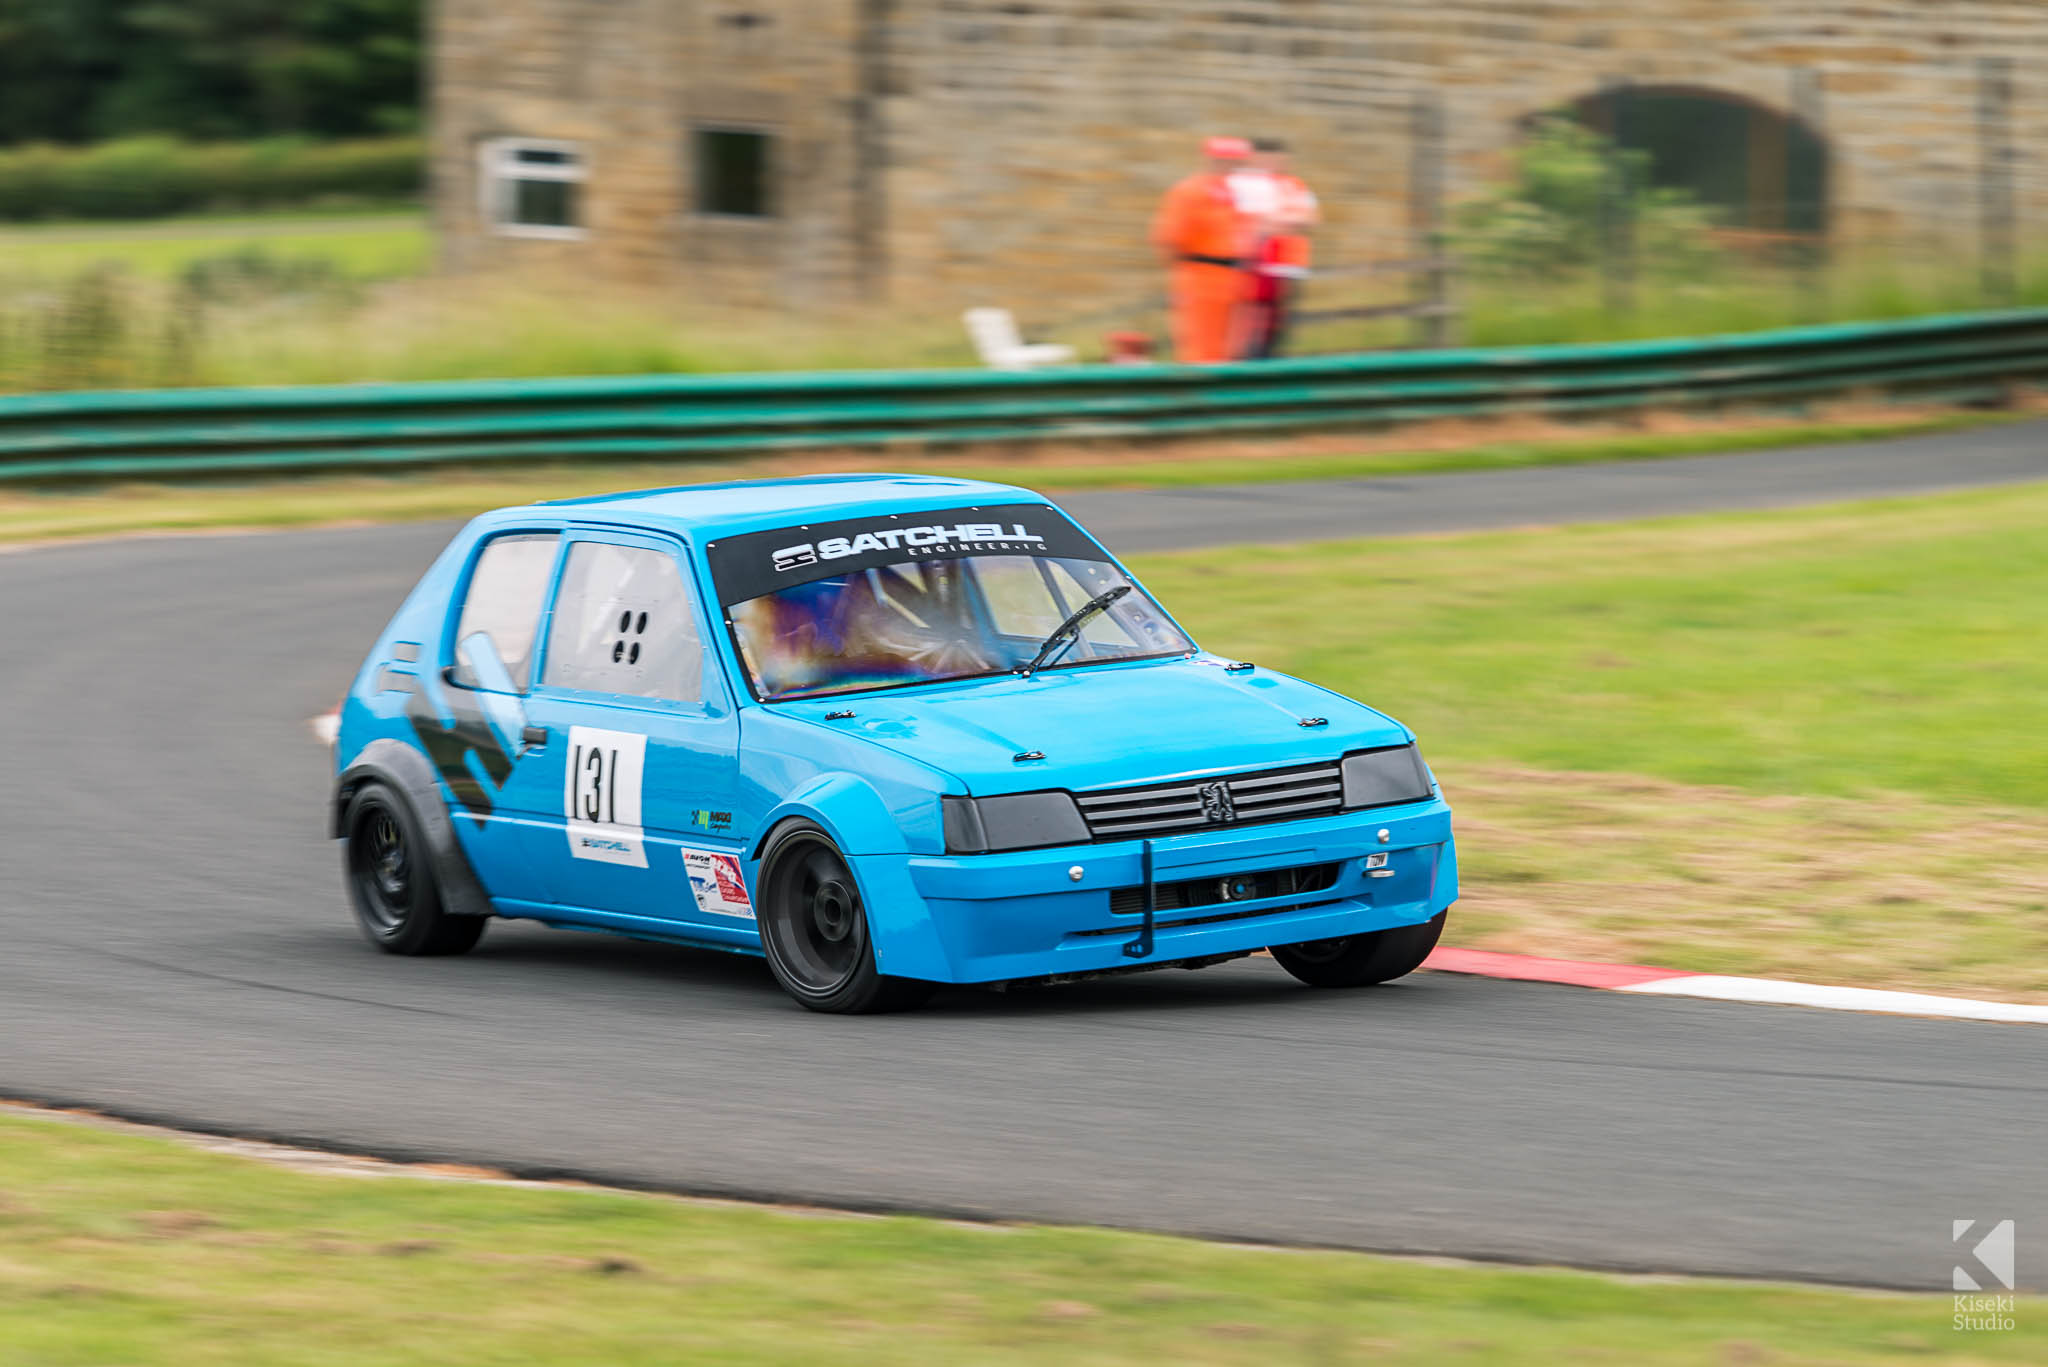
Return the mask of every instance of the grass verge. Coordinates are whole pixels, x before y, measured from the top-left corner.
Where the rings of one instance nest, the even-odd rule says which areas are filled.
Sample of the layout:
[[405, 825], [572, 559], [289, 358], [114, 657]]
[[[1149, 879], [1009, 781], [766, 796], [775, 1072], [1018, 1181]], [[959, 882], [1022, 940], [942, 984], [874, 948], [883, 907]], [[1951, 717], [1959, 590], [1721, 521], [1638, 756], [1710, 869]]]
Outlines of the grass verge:
[[2037, 810], [1889, 796], [1860, 798], [1766, 795], [1627, 774], [1549, 771], [1452, 759], [1435, 766], [1456, 806], [1462, 895], [1450, 923], [1449, 939], [1463, 947], [2013, 1001], [2048, 1002], [2048, 832]]
[[54, 279], [101, 266], [117, 266], [144, 278], [172, 279], [193, 263], [242, 251], [259, 250], [294, 260], [319, 260], [347, 279], [369, 281], [418, 275], [427, 265], [432, 245], [422, 213], [410, 209], [339, 213], [333, 211], [155, 220], [139, 224], [77, 223], [0, 227], [0, 258], [8, 275]]
[[1053, 491], [1155, 488], [1456, 472], [1678, 457], [1730, 451], [1931, 435], [2012, 421], [2026, 414], [1862, 407], [1792, 423], [1752, 414], [1712, 419], [1660, 414], [1644, 429], [1515, 422], [1437, 424], [1376, 435], [1332, 434], [1266, 440], [1113, 447], [1020, 448], [1002, 455], [974, 451], [918, 456], [828, 452], [757, 460], [562, 464], [353, 476], [283, 478], [246, 483], [135, 484], [27, 490], [0, 488], [0, 542], [38, 541], [144, 532], [464, 518], [493, 507], [628, 488], [840, 470], [888, 468], [1018, 482]]
[[1435, 759], [1511, 761], [1543, 769], [1629, 772], [1766, 794], [1880, 795], [2048, 807], [2048, 738], [2037, 709], [2048, 676], [2048, 484], [1906, 499], [1519, 532], [1188, 552], [1137, 557], [1145, 581], [1209, 647], [1314, 679], [1383, 707], [1417, 728]]
[[592, 1191], [312, 1176], [146, 1138], [17, 1115], [0, 1117], [0, 1334], [9, 1364], [318, 1367], [403, 1362], [670, 1364], [679, 1361], [844, 1363], [1010, 1362], [1439, 1363], [2038, 1362], [2048, 1353], [2048, 1303], [2024, 1299], [2011, 1332], [1957, 1333], [1948, 1298], [1415, 1262], [1343, 1253], [1262, 1250], [1099, 1230], [966, 1226], [922, 1219], [843, 1217]]

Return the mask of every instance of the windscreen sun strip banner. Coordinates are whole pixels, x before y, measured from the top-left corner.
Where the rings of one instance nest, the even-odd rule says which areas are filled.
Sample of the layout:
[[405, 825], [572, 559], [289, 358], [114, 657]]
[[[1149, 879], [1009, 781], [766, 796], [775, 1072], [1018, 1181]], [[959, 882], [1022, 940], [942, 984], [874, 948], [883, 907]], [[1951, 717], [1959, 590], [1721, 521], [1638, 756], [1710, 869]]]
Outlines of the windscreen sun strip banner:
[[1099, 545], [1061, 512], [1043, 503], [937, 509], [793, 526], [722, 538], [707, 545], [706, 552], [721, 605], [729, 607], [794, 585], [923, 558], [993, 555], [1022, 555], [1093, 560], [1108, 559]]

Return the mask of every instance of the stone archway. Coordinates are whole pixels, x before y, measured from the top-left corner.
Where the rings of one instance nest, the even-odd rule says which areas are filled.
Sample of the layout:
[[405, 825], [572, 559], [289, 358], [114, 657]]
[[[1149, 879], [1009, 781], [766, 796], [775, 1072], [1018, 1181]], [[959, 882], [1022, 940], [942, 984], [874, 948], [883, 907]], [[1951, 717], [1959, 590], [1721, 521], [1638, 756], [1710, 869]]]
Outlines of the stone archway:
[[1746, 97], [1707, 87], [1676, 85], [1625, 85], [1582, 97], [1570, 107], [1579, 122], [1649, 156], [1649, 175], [1653, 186], [1685, 189], [1718, 211], [1726, 227], [1760, 233], [1821, 236], [1829, 229], [1829, 153], [1824, 139], [1803, 121]]

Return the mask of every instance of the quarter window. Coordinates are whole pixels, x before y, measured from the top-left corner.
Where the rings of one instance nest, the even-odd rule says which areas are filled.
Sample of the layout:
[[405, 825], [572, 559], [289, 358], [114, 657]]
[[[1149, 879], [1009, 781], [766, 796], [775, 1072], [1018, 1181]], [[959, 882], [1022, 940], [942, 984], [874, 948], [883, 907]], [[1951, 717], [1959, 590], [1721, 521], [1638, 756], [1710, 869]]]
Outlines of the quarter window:
[[572, 543], [552, 617], [542, 681], [550, 686], [683, 702], [701, 702], [703, 650], [690, 600], [673, 555], [653, 549], [596, 542]]
[[490, 671], [472, 638], [485, 636], [515, 690], [524, 692], [530, 683], [533, 648], [543, 598], [553, 568], [558, 541], [556, 533], [503, 535], [489, 540], [479, 557], [466, 593], [456, 632], [455, 681], [471, 688], [503, 687], [503, 680], [486, 677]]
[[498, 233], [517, 236], [572, 238], [583, 235], [581, 197], [587, 171], [581, 147], [574, 142], [517, 138], [488, 139], [481, 147], [480, 187], [483, 214]]

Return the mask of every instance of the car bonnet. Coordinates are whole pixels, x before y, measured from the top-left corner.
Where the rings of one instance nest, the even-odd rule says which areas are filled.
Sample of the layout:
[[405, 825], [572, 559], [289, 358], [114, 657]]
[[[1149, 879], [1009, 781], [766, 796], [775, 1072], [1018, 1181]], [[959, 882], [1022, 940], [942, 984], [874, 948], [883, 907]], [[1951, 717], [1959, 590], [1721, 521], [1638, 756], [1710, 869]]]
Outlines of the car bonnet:
[[1295, 678], [1259, 669], [1227, 671], [1219, 658], [1199, 657], [1053, 669], [1026, 678], [1009, 676], [772, 704], [776, 709], [852, 734], [958, 777], [977, 795], [1059, 788], [1082, 790], [1332, 760], [1349, 750], [1401, 744], [1409, 738], [1403, 726], [1372, 709]]

